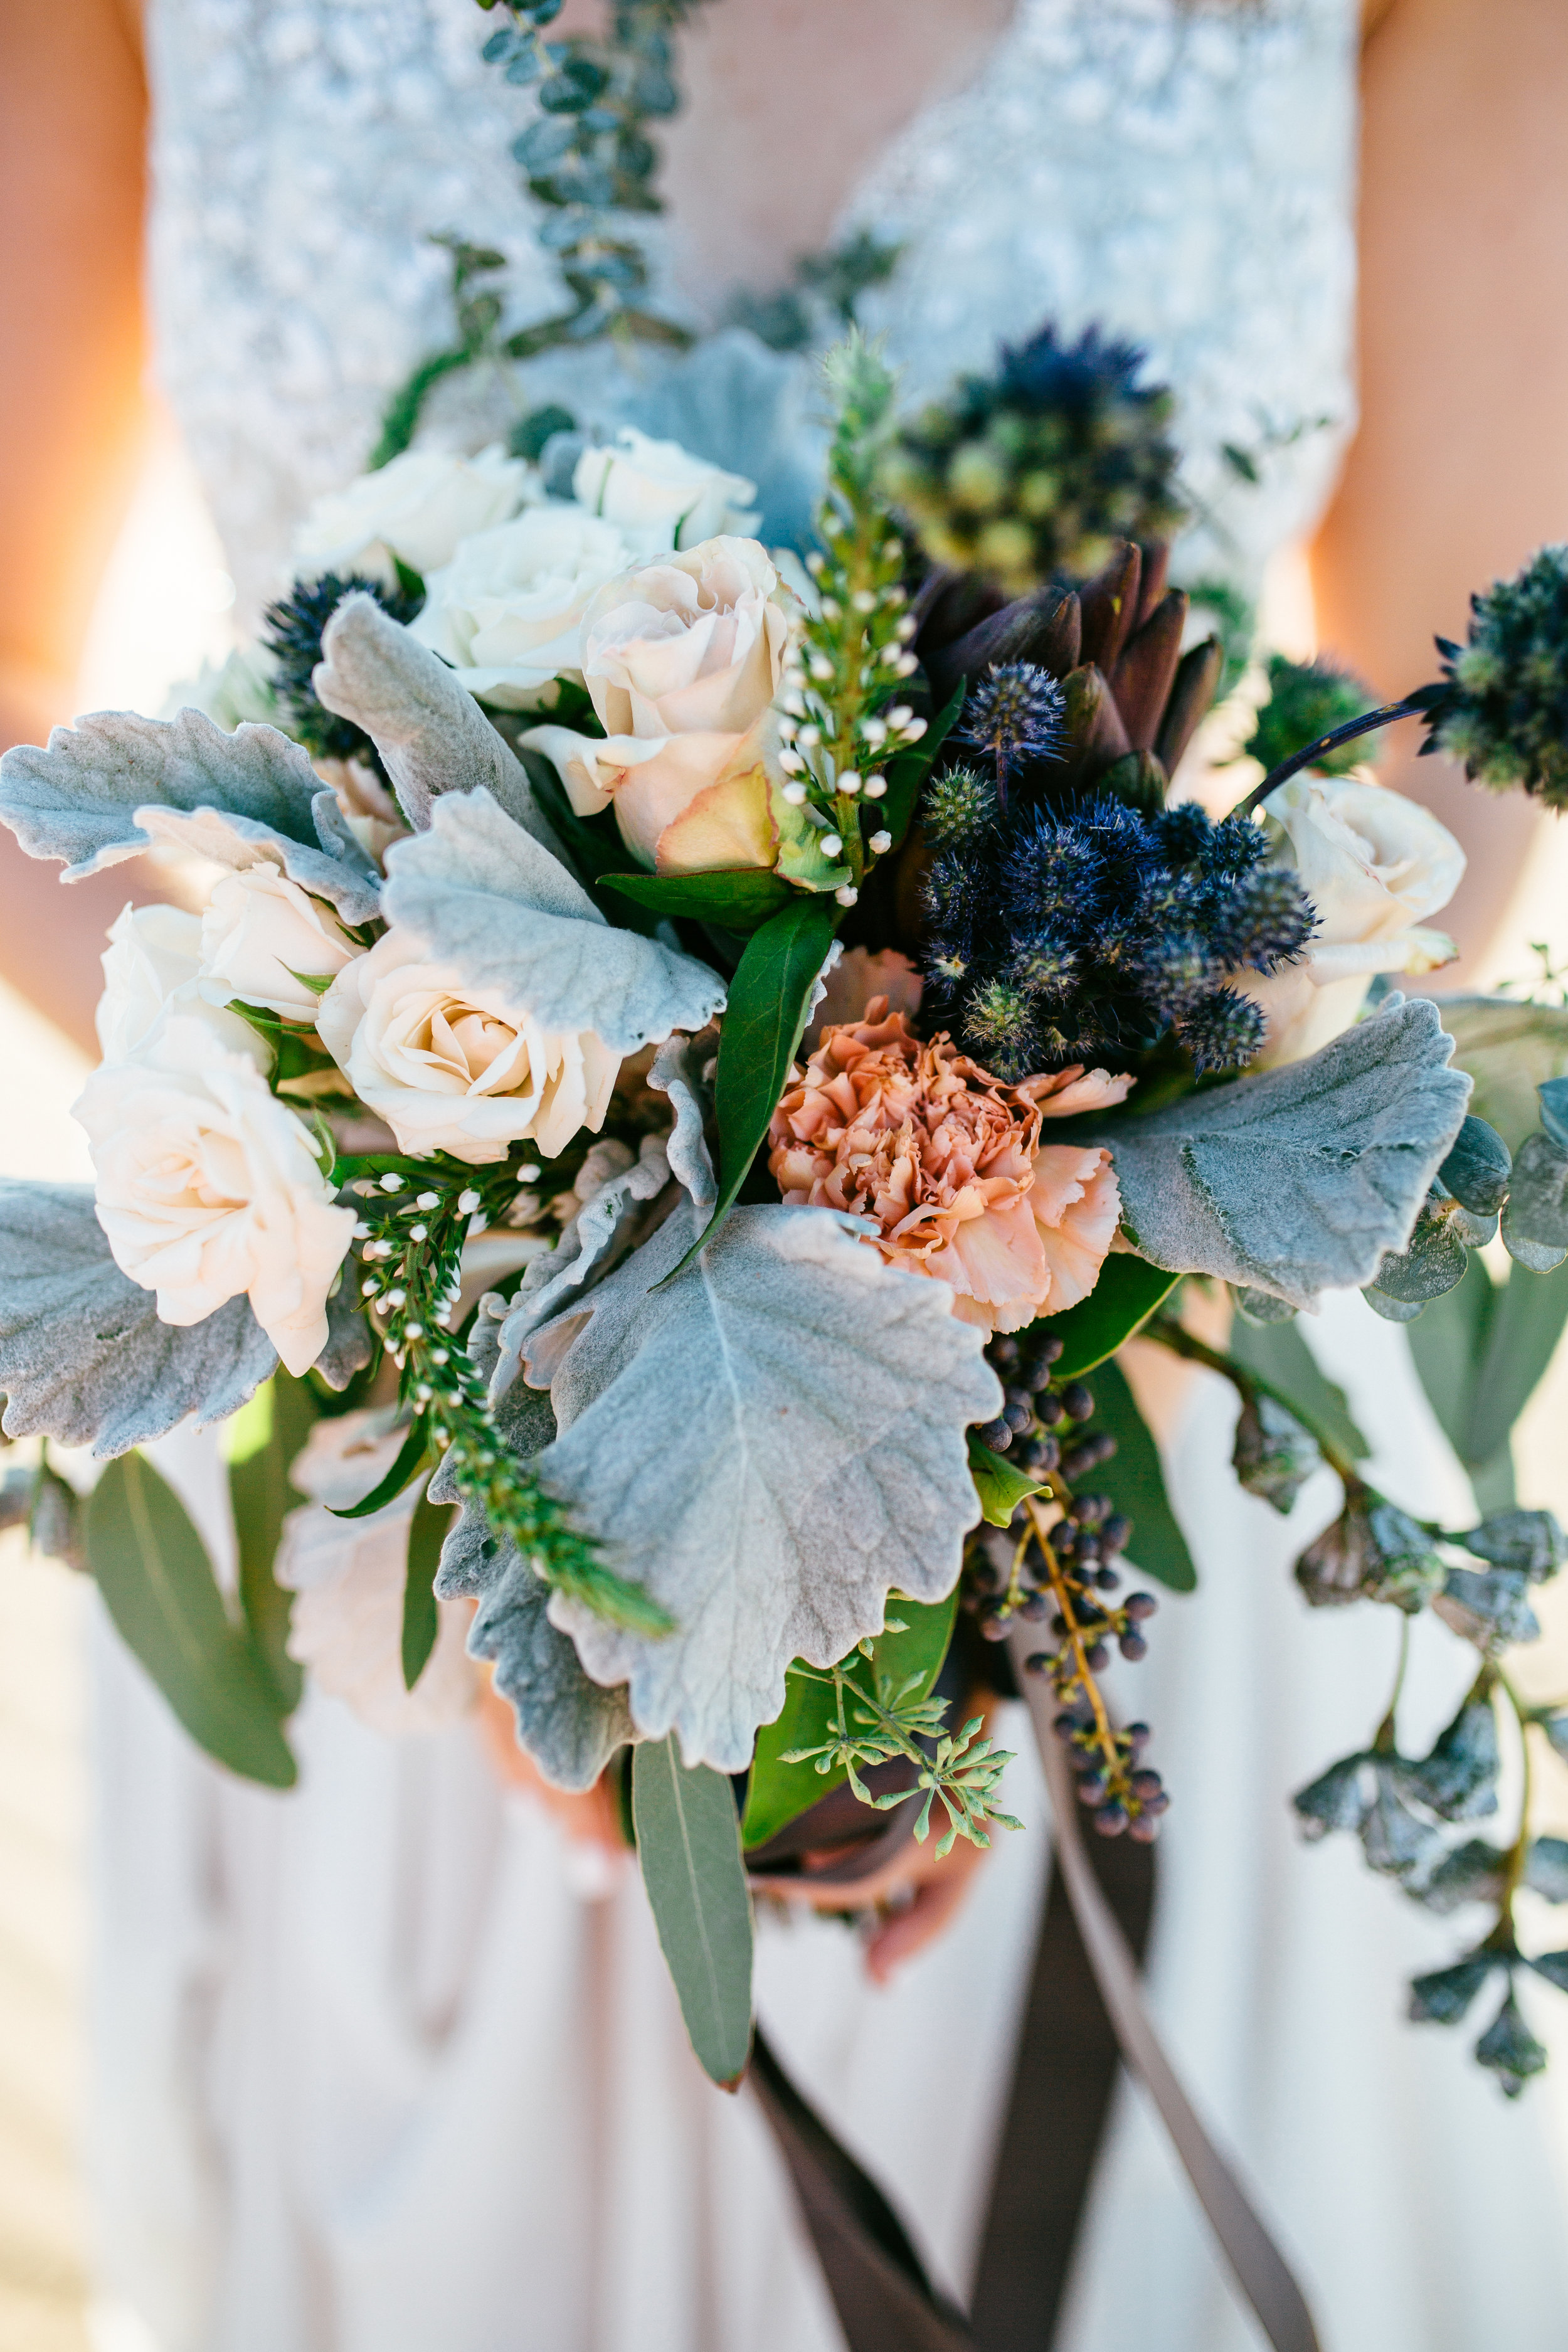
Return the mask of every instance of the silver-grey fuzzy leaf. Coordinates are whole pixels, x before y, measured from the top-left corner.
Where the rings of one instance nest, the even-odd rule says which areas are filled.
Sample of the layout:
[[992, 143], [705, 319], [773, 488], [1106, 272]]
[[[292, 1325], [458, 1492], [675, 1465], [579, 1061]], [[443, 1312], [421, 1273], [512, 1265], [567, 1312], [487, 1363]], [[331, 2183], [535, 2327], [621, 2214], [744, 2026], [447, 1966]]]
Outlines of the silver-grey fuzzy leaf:
[[566, 854], [539, 806], [523, 765], [449, 669], [362, 590], [345, 596], [328, 622], [321, 639], [324, 658], [312, 674], [317, 696], [327, 709], [360, 726], [374, 740], [409, 823], [418, 831], [428, 826], [432, 803], [438, 795], [484, 787], [519, 824], [560, 859]]
[[1167, 1109], [1106, 1126], [1095, 1138], [1111, 1149], [1127, 1223], [1143, 1256], [1170, 1271], [1206, 1273], [1308, 1307], [1322, 1290], [1360, 1286], [1372, 1281], [1385, 1253], [1405, 1248], [1433, 1178], [1463, 1121], [1470, 1086], [1463, 1074], [1447, 1067], [1451, 1048], [1431, 1002], [1401, 1003], [1359, 1024], [1303, 1062], [1186, 1097]]
[[13, 1437], [42, 1433], [110, 1458], [157, 1438], [193, 1413], [201, 1424], [219, 1421], [242, 1406], [276, 1368], [277, 1357], [243, 1297], [231, 1300], [196, 1326], [174, 1327], [158, 1319], [153, 1293], [133, 1283], [116, 1266], [96, 1213], [90, 1186], [0, 1181], [0, 1389], [7, 1398], [3, 1427]]
[[[71, 728], [53, 729], [47, 749], [16, 745], [0, 760], [0, 816], [30, 856], [65, 860], [67, 880], [75, 880], [142, 852], [153, 836], [136, 821], [137, 809], [154, 804], [172, 812], [216, 811], [246, 821], [252, 841], [269, 835], [307, 848], [337, 874], [343, 862], [323, 854], [312, 804], [322, 788], [305, 751], [274, 728], [247, 721], [229, 734], [199, 710], [187, 708], [168, 722], [129, 712], [90, 713]], [[345, 870], [363, 877], [363, 855], [356, 852], [356, 864]]]
[[434, 958], [456, 966], [471, 986], [494, 989], [548, 1030], [571, 1033], [593, 1030], [615, 1053], [628, 1055], [679, 1030], [700, 1031], [724, 1004], [724, 984], [709, 967], [654, 940], [609, 926], [565, 867], [507, 814], [487, 789], [444, 795], [432, 805], [430, 828], [391, 845], [383, 911], [422, 940]]
[[321, 803], [337, 803], [325, 790], [317, 793], [311, 817], [318, 839], [338, 842], [338, 848], [327, 850], [292, 838], [257, 820], [207, 806], [187, 812], [145, 803], [135, 812], [137, 824], [151, 843], [173, 845], [237, 871], [271, 860], [303, 889], [332, 904], [346, 923], [360, 924], [374, 919], [379, 909], [379, 877], [345, 825], [338, 837], [323, 825]]
[[665, 1144], [658, 1138], [644, 1137], [637, 1160], [610, 1180], [564, 1227], [553, 1250], [531, 1261], [511, 1308], [501, 1324], [491, 1374], [491, 1402], [496, 1404], [512, 1390], [531, 1338], [546, 1321], [557, 1317], [568, 1299], [583, 1293], [592, 1276], [601, 1276], [650, 1230], [649, 1208], [667, 1189], [675, 1200]]
[[946, 1286], [890, 1268], [831, 1211], [751, 1206], [734, 1211], [703, 1255], [664, 1291], [653, 1291], [695, 1240], [704, 1213], [685, 1201], [650, 1239], [533, 1344], [548, 1349], [560, 1323], [574, 1325], [551, 1390], [562, 1434], [540, 1459], [541, 1475], [621, 1572], [643, 1584], [677, 1619], [677, 1632], [651, 1641], [607, 1625], [557, 1592], [551, 1619], [572, 1634], [595, 1682], [630, 1682], [632, 1715], [648, 1738], [678, 1727], [685, 1758], [732, 1771], [748, 1763], [757, 1726], [777, 1717], [793, 1656], [824, 1666], [882, 1627], [889, 1588], [931, 1601], [951, 1590], [978, 1506], [967, 1465], [964, 1429], [998, 1411], [1001, 1388], [982, 1355], [982, 1333], [952, 1316]]

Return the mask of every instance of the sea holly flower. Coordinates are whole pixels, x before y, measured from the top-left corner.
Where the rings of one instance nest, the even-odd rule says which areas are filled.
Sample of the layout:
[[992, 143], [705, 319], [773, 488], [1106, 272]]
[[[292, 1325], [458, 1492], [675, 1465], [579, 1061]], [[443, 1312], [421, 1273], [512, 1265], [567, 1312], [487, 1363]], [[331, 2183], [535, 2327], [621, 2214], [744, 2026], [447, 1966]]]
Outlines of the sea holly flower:
[[98, 1216], [121, 1272], [156, 1295], [159, 1317], [174, 1326], [200, 1323], [230, 1298], [247, 1294], [257, 1319], [289, 1371], [301, 1376], [319, 1358], [328, 1339], [327, 1298], [352, 1239], [355, 1213], [335, 1205], [310, 1129], [269, 1091], [261, 1066], [265, 1052], [231, 1016], [174, 1014], [137, 1058], [94, 1072], [73, 1109], [89, 1136], [96, 1175]]
[[1468, 776], [1497, 791], [1520, 786], [1558, 809], [1568, 807], [1568, 545], [1552, 545], [1542, 549], [1516, 576], [1472, 597], [1467, 646], [1437, 639], [1444, 671], [1440, 681], [1409, 698], [1413, 706], [1426, 710], [1429, 733], [1422, 751], [1441, 753], [1462, 763]]
[[1042, 1120], [1120, 1102], [1131, 1081], [1079, 1068], [1006, 1087], [943, 1036], [923, 1045], [879, 997], [860, 1022], [829, 1027], [773, 1116], [769, 1165], [787, 1204], [826, 1206], [875, 1219], [874, 1244], [889, 1263], [950, 1284], [955, 1315], [987, 1330], [1012, 1331], [1076, 1303], [1091, 1291], [1116, 1230], [1121, 1202], [1108, 1152], [1100, 1147], [1041, 1145]]

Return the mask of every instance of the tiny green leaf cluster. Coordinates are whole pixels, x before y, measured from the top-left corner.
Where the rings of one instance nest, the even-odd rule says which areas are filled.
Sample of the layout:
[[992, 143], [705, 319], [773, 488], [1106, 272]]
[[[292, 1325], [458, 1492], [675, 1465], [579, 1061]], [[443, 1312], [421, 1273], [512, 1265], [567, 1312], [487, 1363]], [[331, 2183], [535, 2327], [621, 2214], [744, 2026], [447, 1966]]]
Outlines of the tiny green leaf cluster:
[[[988, 1822], [1016, 1829], [1022, 1825], [991, 1802], [1012, 1755], [980, 1737], [982, 1717], [971, 1718], [955, 1736], [943, 1731], [948, 1701], [921, 1695], [927, 1678], [918, 1672], [897, 1685], [890, 1675], [872, 1674], [869, 1686], [856, 1676], [860, 1652], [823, 1672], [797, 1665], [795, 1672], [833, 1686], [836, 1727], [827, 1741], [785, 1753], [784, 1763], [813, 1762], [821, 1775], [844, 1770], [858, 1800], [875, 1810], [888, 1811], [908, 1800], [907, 1787], [875, 1796], [860, 1777], [868, 1769], [900, 1759], [916, 1766], [915, 1790], [925, 1794], [913, 1835], [922, 1844], [929, 1835], [933, 1804], [940, 1800], [949, 1824], [936, 1849], [938, 1859], [948, 1854], [960, 1834], [982, 1849], [989, 1845]], [[869, 1643], [859, 1646], [869, 1656]]]
[[[1268, 660], [1268, 697], [1258, 711], [1254, 730], [1242, 748], [1246, 756], [1256, 759], [1266, 772], [1272, 771], [1302, 746], [1328, 735], [1373, 707], [1374, 698], [1355, 677], [1325, 661], [1298, 662], [1276, 652]], [[1314, 759], [1314, 770], [1327, 775], [1340, 775], [1379, 757], [1381, 739], [1373, 735], [1338, 746]]]

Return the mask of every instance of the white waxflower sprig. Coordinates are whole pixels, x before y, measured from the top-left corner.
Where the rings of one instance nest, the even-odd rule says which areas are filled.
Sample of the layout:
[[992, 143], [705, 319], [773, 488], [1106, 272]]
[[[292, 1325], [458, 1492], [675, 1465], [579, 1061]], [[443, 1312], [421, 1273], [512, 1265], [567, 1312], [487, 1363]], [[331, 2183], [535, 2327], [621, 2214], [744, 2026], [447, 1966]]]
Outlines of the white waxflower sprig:
[[849, 865], [851, 879], [835, 892], [841, 906], [854, 906], [868, 863], [892, 846], [892, 835], [879, 821], [875, 803], [887, 793], [886, 764], [925, 735], [926, 721], [895, 696], [919, 666], [910, 646], [916, 626], [900, 578], [904, 550], [875, 487], [878, 451], [890, 425], [894, 378], [881, 359], [856, 334], [828, 358], [828, 374], [838, 398], [838, 419], [827, 463], [827, 489], [817, 519], [823, 548], [806, 560], [819, 590], [818, 610], [807, 617], [782, 677], [779, 703], [784, 800], [818, 827], [823, 856]]

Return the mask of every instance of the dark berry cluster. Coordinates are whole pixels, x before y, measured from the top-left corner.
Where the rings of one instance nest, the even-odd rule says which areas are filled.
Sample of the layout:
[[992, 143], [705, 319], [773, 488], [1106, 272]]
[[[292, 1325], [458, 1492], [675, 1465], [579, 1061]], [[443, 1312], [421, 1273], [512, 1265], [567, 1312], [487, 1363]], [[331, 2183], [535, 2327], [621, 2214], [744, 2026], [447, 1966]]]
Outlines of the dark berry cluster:
[[1016, 596], [1062, 572], [1082, 578], [1099, 568], [1116, 540], [1166, 537], [1183, 517], [1174, 484], [1178, 455], [1167, 434], [1174, 403], [1168, 389], [1142, 382], [1145, 355], [1131, 344], [1106, 340], [1094, 327], [1069, 344], [1048, 325], [1018, 349], [1004, 348], [995, 374], [964, 377], [948, 399], [926, 406], [901, 433], [886, 460], [885, 486], [936, 562], [984, 573]]
[[1109, 1764], [1101, 1734], [1091, 1713], [1082, 1708], [1067, 1708], [1055, 1717], [1053, 1728], [1068, 1748], [1079, 1801], [1091, 1810], [1095, 1827], [1104, 1835], [1128, 1834], [1140, 1843], [1152, 1843], [1158, 1833], [1159, 1820], [1171, 1801], [1157, 1771], [1143, 1766], [1141, 1760], [1152, 1737], [1148, 1725], [1139, 1722], [1111, 1732], [1116, 1761]]
[[312, 674], [322, 658], [321, 635], [337, 605], [352, 592], [367, 592], [399, 623], [408, 623], [422, 607], [423, 594], [400, 588], [390, 591], [383, 583], [357, 574], [343, 576], [330, 572], [313, 581], [297, 581], [287, 596], [268, 607], [264, 618], [263, 641], [274, 662], [274, 690], [289, 731], [316, 758], [358, 759], [379, 769], [380, 763], [370, 738], [355, 724], [328, 710], [316, 697]]
[[[1271, 863], [1264, 830], [1245, 817], [1215, 821], [1191, 802], [1147, 814], [1106, 793], [1067, 814], [1038, 806], [1005, 808], [999, 784], [969, 768], [943, 775], [929, 787], [921, 816], [931, 854], [923, 888], [930, 1004], [966, 1049], [1005, 1082], [1081, 1060], [1121, 1068], [1171, 1035], [1200, 1072], [1241, 1067], [1259, 1050], [1265, 1030], [1260, 1010], [1229, 982], [1238, 968], [1266, 972], [1300, 955], [1317, 918], [1292, 868]], [[989, 718], [964, 716], [970, 740], [988, 741]]]
[[1440, 752], [1462, 763], [1468, 776], [1497, 790], [1521, 786], [1559, 809], [1568, 807], [1568, 544], [1544, 547], [1514, 578], [1472, 598], [1468, 641], [1464, 648], [1439, 637], [1443, 678], [1410, 699], [1426, 711], [1429, 730], [1423, 752]]

